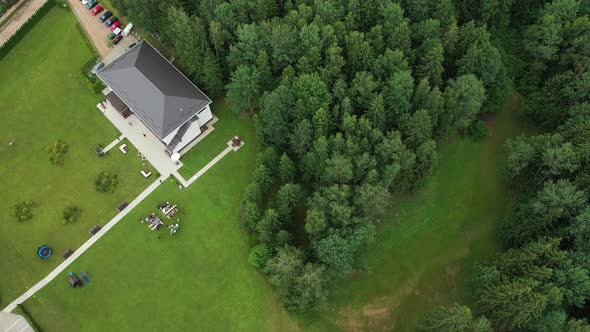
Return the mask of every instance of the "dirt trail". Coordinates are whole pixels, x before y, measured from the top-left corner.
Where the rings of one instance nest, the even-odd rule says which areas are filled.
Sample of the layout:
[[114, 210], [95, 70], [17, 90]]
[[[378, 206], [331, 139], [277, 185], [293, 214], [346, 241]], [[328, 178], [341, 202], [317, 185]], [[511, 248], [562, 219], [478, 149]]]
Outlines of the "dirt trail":
[[[11, 36], [15, 34], [22, 25], [45, 3], [49, 0], [30, 0], [24, 7], [20, 9], [18, 13], [14, 16], [12, 18], [10, 22], [0, 30], [0, 46], [7, 42]], [[17, 6], [20, 4], [16, 4], [13, 6]]]

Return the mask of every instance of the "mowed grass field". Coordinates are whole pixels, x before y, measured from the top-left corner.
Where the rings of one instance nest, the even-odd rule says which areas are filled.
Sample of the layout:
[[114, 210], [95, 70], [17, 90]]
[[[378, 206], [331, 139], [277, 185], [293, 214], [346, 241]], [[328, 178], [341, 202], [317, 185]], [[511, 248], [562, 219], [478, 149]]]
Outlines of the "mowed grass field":
[[[143, 166], [134, 148], [125, 156], [116, 147], [106, 157], [98, 158], [94, 150], [99, 143], [105, 146], [118, 136], [117, 131], [95, 106], [102, 97], [92, 93], [79, 76], [79, 67], [93, 55], [75, 25], [77, 20], [71, 12], [54, 7], [28, 32], [0, 62], [0, 219], [0, 304], [2, 308], [42, 278], [62, 261], [61, 255], [69, 248], [74, 250], [90, 237], [89, 230], [96, 224], [104, 224], [117, 213], [117, 206], [123, 201], [130, 201], [156, 178], [144, 179], [139, 172], [150, 165]], [[100, 171], [108, 171], [118, 175], [119, 184], [114, 194], [97, 193], [93, 182]], [[70, 144], [63, 168], [53, 165], [45, 148], [60, 139]], [[23, 200], [31, 200], [37, 203], [33, 219], [19, 223], [11, 214], [12, 205]], [[82, 208], [81, 218], [74, 224], [62, 225], [62, 212], [70, 204]], [[45, 261], [37, 257], [36, 249], [45, 244], [53, 247], [54, 255]]]
[[475, 261], [485, 259], [497, 251], [496, 227], [509, 211], [510, 201], [503, 177], [503, 144], [506, 138], [516, 135], [524, 130], [515, 112], [519, 109], [519, 96], [515, 95], [509, 100], [505, 111], [497, 115], [493, 122], [493, 135], [482, 143], [464, 140], [444, 145], [439, 155], [439, 168], [423, 188], [412, 194], [395, 198], [389, 213], [382, 218], [375, 240], [368, 249], [366, 265], [367, 271], [355, 273], [337, 282], [325, 308], [297, 316], [305, 330], [321, 331], [334, 330], [376, 330], [415, 331], [418, 319], [438, 305], [470, 302], [465, 290], [464, 279]]
[[[287, 331], [296, 330], [297, 326], [280, 304], [262, 275], [246, 262], [249, 251], [248, 237], [240, 222], [240, 205], [245, 187], [250, 182], [258, 148], [255, 139], [253, 121], [241, 120], [241, 126], [235, 129], [247, 144], [238, 151], [230, 153], [188, 188], [180, 190], [174, 180], [169, 179], [137, 207], [123, 220], [75, 262], [68, 271], [89, 271], [93, 279], [89, 285], [81, 289], [69, 288], [67, 271], [57, 278], [24, 304], [45, 331], [102, 331], [113, 329], [120, 331]], [[156, 210], [156, 206], [166, 200], [180, 207], [181, 230], [176, 234], [171, 236], [166, 229], [152, 231], [138, 221]], [[206, 152], [209, 144], [217, 148], [216, 142], [208, 137], [192, 149], [191, 153]], [[226, 118], [237, 115], [229, 112], [224, 118], [228, 121], [238, 121]]]

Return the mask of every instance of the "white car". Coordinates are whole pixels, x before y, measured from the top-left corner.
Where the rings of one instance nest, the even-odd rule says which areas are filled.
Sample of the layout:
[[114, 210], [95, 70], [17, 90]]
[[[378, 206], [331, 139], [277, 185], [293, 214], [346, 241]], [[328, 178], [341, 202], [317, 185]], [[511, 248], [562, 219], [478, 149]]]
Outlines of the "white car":
[[93, 0], [82, 0], [82, 4], [85, 5], [92, 1]]

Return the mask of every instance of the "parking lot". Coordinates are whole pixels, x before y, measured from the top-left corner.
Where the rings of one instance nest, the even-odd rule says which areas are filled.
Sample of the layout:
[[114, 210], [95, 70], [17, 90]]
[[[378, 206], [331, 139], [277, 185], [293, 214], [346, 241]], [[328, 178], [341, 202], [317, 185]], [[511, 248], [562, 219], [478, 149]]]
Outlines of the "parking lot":
[[80, 0], [69, 0], [71, 6], [79, 21], [85, 30], [90, 39], [97, 49], [101, 57], [108, 63], [124, 52], [128, 45], [137, 41], [135, 37], [131, 35], [124, 37], [114, 48], [107, 37], [110, 32], [109, 28], [104, 26], [104, 24], [99, 22], [99, 16], [110, 8], [106, 8], [95, 16], [91, 15], [89, 10], [84, 6]]

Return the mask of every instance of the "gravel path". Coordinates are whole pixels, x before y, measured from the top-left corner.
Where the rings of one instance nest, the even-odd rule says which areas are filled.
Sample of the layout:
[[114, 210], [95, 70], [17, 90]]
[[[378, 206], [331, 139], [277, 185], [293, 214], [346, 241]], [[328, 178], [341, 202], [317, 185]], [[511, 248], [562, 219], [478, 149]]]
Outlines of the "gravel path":
[[0, 16], [0, 23], [5, 22], [3, 21], [8, 20], [8, 18], [12, 12], [13, 12], [20, 6], [23, 1], [27, 1], [25, 0], [20, 0], [12, 5], [4, 14], [1, 18]]
[[[10, 37], [16, 33], [21, 26], [45, 3], [49, 0], [31, 0], [21, 9], [19, 11], [16, 15], [12, 17], [11, 21], [0, 30], [0, 45], [3, 45]], [[15, 6], [19, 6], [16, 3]]]

